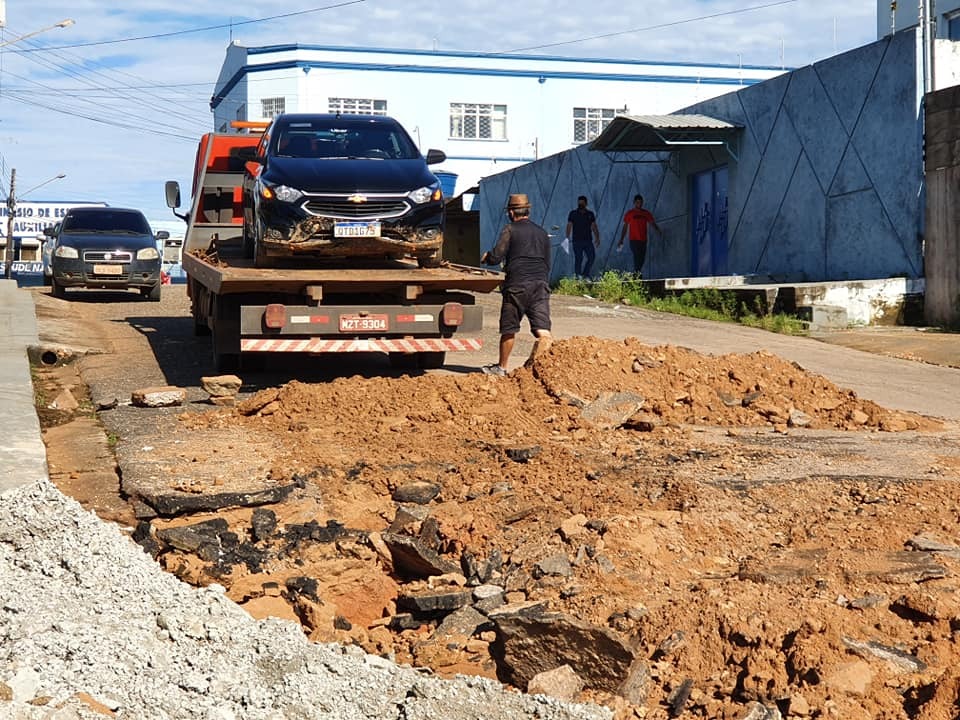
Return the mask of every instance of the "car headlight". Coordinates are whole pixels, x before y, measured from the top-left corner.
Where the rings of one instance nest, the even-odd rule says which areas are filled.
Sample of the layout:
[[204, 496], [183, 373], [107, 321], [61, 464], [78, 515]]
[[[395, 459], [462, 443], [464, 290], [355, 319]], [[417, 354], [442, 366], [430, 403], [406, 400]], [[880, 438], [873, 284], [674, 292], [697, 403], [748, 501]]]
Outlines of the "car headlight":
[[79, 254], [77, 249], [69, 246], [61, 245], [56, 248], [53, 254], [57, 257], [63, 258], [74, 259], [79, 258]]
[[303, 197], [303, 193], [298, 189], [283, 185], [272, 186], [264, 184], [261, 188], [261, 196], [265, 199], [291, 203], [296, 201]]
[[440, 187], [438, 186], [428, 186], [417, 189], [408, 193], [408, 197], [415, 203], [420, 204], [432, 201], [439, 201], [442, 197], [442, 193]]
[[138, 250], [136, 254], [136, 259], [141, 260], [154, 260], [160, 257], [159, 253], [156, 248], [152, 247], [149, 247]]

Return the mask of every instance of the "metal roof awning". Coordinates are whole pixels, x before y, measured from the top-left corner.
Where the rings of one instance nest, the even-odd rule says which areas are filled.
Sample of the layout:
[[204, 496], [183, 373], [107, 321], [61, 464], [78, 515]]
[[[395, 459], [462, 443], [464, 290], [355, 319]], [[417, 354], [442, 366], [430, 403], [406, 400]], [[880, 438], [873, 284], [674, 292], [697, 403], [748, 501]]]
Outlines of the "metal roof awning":
[[674, 152], [679, 149], [706, 146], [723, 146], [734, 159], [738, 157], [733, 146], [742, 127], [709, 116], [694, 114], [670, 114], [672, 115], [617, 116], [590, 145], [589, 150], [611, 153], [618, 152]]

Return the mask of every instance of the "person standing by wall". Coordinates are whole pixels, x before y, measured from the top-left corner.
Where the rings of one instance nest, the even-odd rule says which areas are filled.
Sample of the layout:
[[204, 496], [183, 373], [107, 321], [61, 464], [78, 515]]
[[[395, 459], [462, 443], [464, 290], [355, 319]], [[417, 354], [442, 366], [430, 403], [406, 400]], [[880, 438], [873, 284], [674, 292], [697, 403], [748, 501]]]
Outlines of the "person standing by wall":
[[662, 231], [656, 222], [653, 215], [643, 207], [643, 196], [637, 193], [634, 197], [634, 206], [625, 213], [623, 220], [623, 225], [618, 244], [618, 250], [623, 247], [624, 239], [629, 234], [630, 248], [633, 255], [634, 267], [634, 273], [638, 278], [642, 276], [642, 270], [646, 256], [648, 237], [648, 225], [653, 225], [658, 234], [662, 236]]
[[[565, 237], [571, 239], [574, 253], [575, 267], [575, 276], [587, 278], [591, 277], [591, 273], [596, 254], [594, 247], [599, 248], [600, 244], [600, 236], [594, 213], [586, 207], [588, 203], [586, 196], [578, 196], [577, 207], [568, 214]], [[593, 237], [593, 242], [591, 245], [591, 232]]]
[[499, 324], [500, 337], [499, 350], [499, 363], [482, 367], [484, 373], [496, 376], [506, 376], [507, 365], [522, 318], [527, 316], [531, 331], [538, 340], [550, 338], [551, 325], [549, 299], [549, 280], [551, 265], [551, 247], [548, 233], [529, 219], [530, 204], [526, 194], [514, 194], [509, 196], [507, 208], [510, 222], [502, 231], [495, 247], [481, 256], [481, 264], [497, 265], [505, 261], [505, 279], [501, 286], [502, 300]]

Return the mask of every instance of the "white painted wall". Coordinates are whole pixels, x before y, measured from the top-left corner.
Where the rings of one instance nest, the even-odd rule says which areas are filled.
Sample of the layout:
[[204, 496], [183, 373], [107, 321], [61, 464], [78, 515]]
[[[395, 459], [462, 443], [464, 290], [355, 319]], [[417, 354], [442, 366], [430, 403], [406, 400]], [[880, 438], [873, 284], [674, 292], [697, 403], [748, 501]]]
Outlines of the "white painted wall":
[[[890, 0], [877, 0], [877, 35], [878, 39], [889, 35], [893, 32], [916, 26], [919, 21], [920, 4], [921, 0], [899, 0], [896, 4], [896, 9], [892, 12]], [[937, 30], [936, 37], [947, 38], [947, 27], [949, 18], [960, 13], [960, 0], [930, 0], [937, 20]]]

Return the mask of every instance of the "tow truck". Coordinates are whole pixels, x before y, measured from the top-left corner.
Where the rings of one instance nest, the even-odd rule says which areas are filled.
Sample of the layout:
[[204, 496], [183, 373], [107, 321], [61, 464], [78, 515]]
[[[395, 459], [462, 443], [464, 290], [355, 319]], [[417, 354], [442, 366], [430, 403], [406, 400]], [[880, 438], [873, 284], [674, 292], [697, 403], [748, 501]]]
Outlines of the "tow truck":
[[236, 370], [255, 357], [258, 365], [275, 353], [321, 353], [374, 352], [387, 353], [392, 362], [403, 367], [438, 368], [444, 364], [447, 352], [467, 352], [481, 350], [482, 308], [477, 305], [473, 293], [489, 293], [501, 285], [502, 273], [444, 262], [438, 267], [418, 267], [417, 261], [393, 258], [295, 259], [275, 267], [257, 267], [244, 251], [243, 181], [245, 172], [255, 172], [254, 157], [264, 123], [233, 122], [234, 132], [204, 134], [198, 143], [189, 211], [180, 214], [181, 192], [176, 180], [165, 183], [166, 204], [187, 223], [181, 257], [196, 335], [211, 335], [214, 365], [218, 371]]

